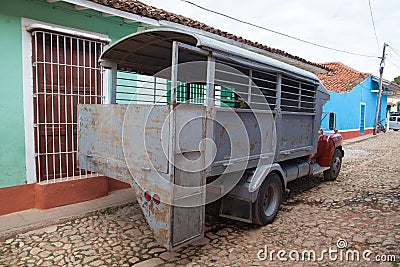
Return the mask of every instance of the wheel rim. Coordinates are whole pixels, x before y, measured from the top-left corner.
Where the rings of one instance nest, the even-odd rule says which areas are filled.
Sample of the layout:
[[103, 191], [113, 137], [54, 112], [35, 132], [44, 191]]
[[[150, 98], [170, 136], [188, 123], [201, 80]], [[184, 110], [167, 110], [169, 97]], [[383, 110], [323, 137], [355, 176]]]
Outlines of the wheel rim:
[[332, 172], [334, 176], [338, 175], [339, 172], [341, 167], [341, 159], [339, 157], [335, 157], [332, 164]]
[[263, 206], [264, 214], [269, 217], [270, 216], [272, 216], [276, 210], [276, 206], [278, 205], [279, 199], [278, 193], [279, 191], [278, 186], [275, 184], [270, 184], [266, 190], [264, 194], [263, 202]]

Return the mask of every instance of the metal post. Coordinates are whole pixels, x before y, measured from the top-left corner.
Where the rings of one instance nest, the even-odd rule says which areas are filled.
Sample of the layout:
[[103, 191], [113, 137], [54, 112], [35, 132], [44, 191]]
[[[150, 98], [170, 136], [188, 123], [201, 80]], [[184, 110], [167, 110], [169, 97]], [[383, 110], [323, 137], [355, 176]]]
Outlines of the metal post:
[[185, 100], [186, 104], [189, 104], [190, 102], [190, 91], [191, 85], [190, 83], [186, 83], [185, 94]]
[[175, 107], [177, 103], [177, 85], [178, 65], [178, 52], [179, 46], [178, 42], [174, 41], [173, 43], [172, 52], [172, 61], [171, 80], [171, 95], [170, 104], [173, 106], [171, 107]]
[[[280, 142], [276, 141], [281, 139], [281, 129], [282, 113], [281, 106], [282, 86], [282, 74], [278, 74], [276, 78], [277, 83], [276, 84], [276, 88], [277, 92], [276, 97], [276, 101], [275, 112], [276, 110], [275, 119], [275, 138], [273, 139], [275, 143], [274, 145], [275, 149], [276, 152], [280, 151]], [[276, 153], [275, 157], [280, 157]]]
[[207, 66], [207, 78], [206, 97], [207, 117], [213, 117], [214, 103], [215, 99], [214, 94], [214, 88], [215, 68], [215, 59], [211, 56], [208, 57]]
[[[176, 143], [176, 111], [174, 110], [176, 106], [177, 87], [179, 56], [179, 45], [177, 41], [174, 41], [172, 47], [171, 72], [171, 80], [170, 99], [169, 108], [170, 106], [169, 125], [170, 123], [169, 132], [169, 155], [168, 153], [169, 161], [169, 172], [170, 180], [171, 184], [175, 184], [175, 165]], [[172, 211], [175, 210], [171, 207], [168, 212], [168, 217], [170, 217], [170, 227], [166, 243], [167, 243], [171, 250], [173, 239], [172, 234], [174, 222], [174, 217], [175, 213]], [[170, 190], [170, 202], [174, 207], [175, 197], [175, 186], [172, 186]]]
[[250, 107], [251, 105], [251, 101], [252, 101], [251, 97], [252, 91], [252, 82], [253, 84], [252, 77], [252, 71], [253, 70], [249, 69], [249, 76], [248, 91], [247, 103]]
[[157, 77], [154, 77], [153, 84], [153, 103], [156, 104], [157, 100]]
[[110, 100], [110, 104], [116, 104], [116, 95], [117, 87], [117, 64], [113, 63], [111, 67], [111, 77]]
[[[215, 75], [215, 58], [210, 55], [208, 57], [207, 66], [206, 97], [205, 95], [206, 101], [205, 100], [206, 108], [206, 120], [204, 121], [205, 137], [210, 140], [214, 140], [214, 136], [215, 104], [215, 97], [214, 93], [215, 89], [214, 83]], [[203, 142], [204, 147], [203, 148], [205, 152], [204, 158], [205, 162], [211, 162], [213, 156], [215, 152], [213, 146], [209, 143]], [[206, 169], [206, 173], [211, 172], [211, 165]]]
[[376, 111], [374, 124], [374, 128], [373, 135], [376, 135], [377, 133], [377, 129], [378, 119], [380, 108], [380, 104], [382, 92], [383, 73], [385, 62], [385, 50], [387, 45], [388, 44], [384, 43], [383, 50], [383, 52], [381, 60], [379, 72], [380, 72], [379, 86], [377, 100]]
[[201, 214], [201, 234], [204, 235], [205, 229], [205, 212], [206, 192], [205, 188], [206, 184], [206, 178], [211, 170], [211, 163], [206, 169], [206, 163], [211, 162], [215, 154], [214, 147], [211, 143], [205, 140], [214, 140], [215, 114], [215, 88], [214, 84], [215, 76], [215, 70], [216, 66], [215, 62], [215, 58], [210, 54], [207, 61], [206, 91], [205, 99], [206, 109], [206, 118], [203, 122], [203, 129], [205, 130], [203, 133], [203, 140], [206, 141], [202, 143], [204, 171], [202, 171], [201, 178], [202, 203]]
[[[172, 55], [171, 78], [171, 83], [170, 106], [170, 114], [169, 118], [170, 126], [170, 135], [169, 162], [169, 170], [172, 184], [174, 183], [175, 177], [175, 164], [174, 160], [176, 149], [175, 141], [176, 133], [176, 120], [175, 116], [176, 116], [174, 109], [176, 106], [176, 97], [178, 69], [178, 59], [179, 49], [178, 42], [174, 41], [172, 48]], [[173, 198], [173, 191], [172, 196]]]
[[302, 84], [303, 83], [299, 82], [299, 94], [298, 98], [299, 96], [298, 101], [298, 109], [301, 109], [302, 97]]

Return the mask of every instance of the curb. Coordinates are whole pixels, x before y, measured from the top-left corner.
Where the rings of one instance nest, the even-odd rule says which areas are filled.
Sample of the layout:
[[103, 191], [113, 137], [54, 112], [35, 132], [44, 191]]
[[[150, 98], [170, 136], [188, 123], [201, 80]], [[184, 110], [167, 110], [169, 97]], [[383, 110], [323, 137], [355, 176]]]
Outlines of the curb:
[[63, 224], [69, 221], [91, 216], [103, 211], [105, 211], [110, 208], [117, 209], [122, 208], [131, 204], [133, 203], [127, 203], [125, 204], [124, 204], [113, 206], [104, 207], [104, 208], [98, 210], [85, 212], [80, 214], [61, 218], [45, 221], [38, 223], [12, 229], [6, 231], [0, 232], [0, 241], [4, 241], [11, 238], [15, 237], [17, 235], [30, 232], [36, 230], [43, 228], [60, 224]]
[[[67, 214], [63, 216], [56, 217], [56, 216], [45, 218], [43, 220], [31, 223], [28, 222], [25, 224], [11, 228], [0, 231], [0, 242], [10, 238], [22, 233], [26, 233], [35, 230], [46, 227], [65, 223], [69, 221], [86, 217], [93, 215], [111, 208], [116, 209], [120, 208], [136, 203], [136, 199], [128, 198], [124, 199], [118, 198], [120, 199], [115, 199], [114, 203], [106, 203], [103, 205], [96, 207], [92, 207], [85, 210], [81, 210], [73, 214]], [[25, 211], [4, 215], [2, 216], [13, 216], [15, 220]], [[65, 208], [77, 204], [69, 205], [51, 209], [52, 210]], [[24, 212], [34, 212], [36, 209], [32, 209]], [[44, 210], [45, 212], [50, 210]], [[13, 219], [11, 217], [11, 222]]]
[[372, 135], [368, 136], [364, 136], [364, 138], [354, 138], [346, 140], [343, 140], [343, 144], [346, 145], [357, 143], [373, 138], [377, 137], [379, 135]]

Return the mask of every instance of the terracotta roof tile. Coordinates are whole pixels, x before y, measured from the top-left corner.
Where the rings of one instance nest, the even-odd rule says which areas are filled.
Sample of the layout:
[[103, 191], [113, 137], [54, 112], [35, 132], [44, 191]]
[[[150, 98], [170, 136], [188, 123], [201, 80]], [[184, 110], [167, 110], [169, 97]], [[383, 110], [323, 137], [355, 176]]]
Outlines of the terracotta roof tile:
[[355, 70], [350, 67], [339, 62], [334, 62], [330, 63], [326, 63], [322, 64], [322, 65], [331, 70], [327, 73], [320, 73], [316, 74], [320, 80], [327, 90], [339, 93], [346, 93], [353, 89], [355, 86], [363, 81], [368, 77], [372, 75], [371, 74], [359, 72], [360, 71]]
[[90, 1], [113, 8], [160, 21], [161, 20], [172, 22], [213, 33], [248, 45], [276, 54], [284, 56], [288, 58], [293, 59], [306, 64], [320, 68], [325, 69], [323, 65], [312, 62], [278, 49], [273, 48], [244, 38], [212, 27], [201, 22], [179, 15], [145, 4], [136, 0], [90, 0]]

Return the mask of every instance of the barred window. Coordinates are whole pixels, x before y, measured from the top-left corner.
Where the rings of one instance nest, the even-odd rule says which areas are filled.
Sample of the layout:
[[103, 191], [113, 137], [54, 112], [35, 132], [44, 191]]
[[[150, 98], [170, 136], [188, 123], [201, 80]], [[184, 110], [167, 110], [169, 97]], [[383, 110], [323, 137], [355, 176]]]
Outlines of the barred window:
[[87, 176], [90, 174], [78, 168], [76, 153], [78, 148], [77, 139], [77, 104], [100, 104], [104, 102], [103, 85], [103, 70], [98, 63], [98, 59], [104, 48], [105, 43], [87, 39], [60, 34], [41, 31], [34, 31], [32, 41], [33, 90], [35, 138], [36, 175], [39, 182], [47, 182], [58, 179], [73, 179]]

